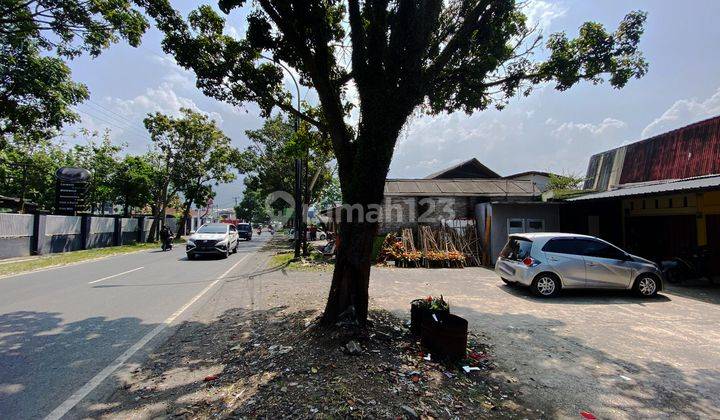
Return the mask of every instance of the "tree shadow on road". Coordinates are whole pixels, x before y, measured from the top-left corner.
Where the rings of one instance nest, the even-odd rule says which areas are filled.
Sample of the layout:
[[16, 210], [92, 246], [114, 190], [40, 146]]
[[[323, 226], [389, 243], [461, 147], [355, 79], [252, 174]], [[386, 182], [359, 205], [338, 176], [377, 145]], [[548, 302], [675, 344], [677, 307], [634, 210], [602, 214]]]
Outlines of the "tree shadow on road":
[[[116, 319], [97, 317], [66, 323], [58, 312], [17, 311], [0, 315], [0, 413], [12, 414], [12, 418], [39, 418], [46, 415], [104, 367], [109, 364], [126, 348], [138, 341], [145, 333], [153, 328], [154, 324], [143, 324], [139, 318], [128, 317]], [[115, 352], [93, 351], [97, 348], [119, 349]]]

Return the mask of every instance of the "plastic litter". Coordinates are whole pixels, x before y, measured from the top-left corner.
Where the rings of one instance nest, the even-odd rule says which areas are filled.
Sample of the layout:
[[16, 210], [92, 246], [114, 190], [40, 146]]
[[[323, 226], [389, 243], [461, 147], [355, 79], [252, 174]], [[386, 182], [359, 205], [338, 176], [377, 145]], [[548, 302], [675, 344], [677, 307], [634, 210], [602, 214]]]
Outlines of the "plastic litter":
[[591, 412], [585, 411], [580, 411], [580, 414], [582, 418], [589, 420], [597, 420], [597, 417], [593, 414]]
[[463, 370], [467, 373], [469, 373], [472, 371], [479, 371], [480, 369], [479, 367], [473, 366], [469, 366], [465, 365], [467, 366], [463, 366]]

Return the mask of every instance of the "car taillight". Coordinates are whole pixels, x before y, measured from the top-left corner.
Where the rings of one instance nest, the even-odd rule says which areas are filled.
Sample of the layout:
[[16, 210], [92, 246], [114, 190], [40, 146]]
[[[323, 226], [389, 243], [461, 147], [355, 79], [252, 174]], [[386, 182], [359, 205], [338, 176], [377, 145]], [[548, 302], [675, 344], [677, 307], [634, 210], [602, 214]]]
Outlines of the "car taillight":
[[529, 267], [533, 265], [535, 261], [534, 260], [534, 259], [530, 257], [526, 257], [523, 261], [522, 260], [523, 264]]

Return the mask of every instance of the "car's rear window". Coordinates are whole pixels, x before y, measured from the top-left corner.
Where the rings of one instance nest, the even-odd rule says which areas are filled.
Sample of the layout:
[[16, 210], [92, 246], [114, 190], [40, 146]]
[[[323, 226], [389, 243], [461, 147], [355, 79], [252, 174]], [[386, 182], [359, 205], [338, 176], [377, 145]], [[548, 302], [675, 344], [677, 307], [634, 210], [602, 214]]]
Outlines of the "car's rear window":
[[248, 224], [239, 224], [237, 227], [238, 230], [241, 231], [251, 231], [251, 226]]
[[529, 256], [532, 246], [532, 241], [524, 238], [516, 237], [510, 237], [507, 243], [500, 253], [500, 256], [507, 259], [520, 261], [524, 259]]

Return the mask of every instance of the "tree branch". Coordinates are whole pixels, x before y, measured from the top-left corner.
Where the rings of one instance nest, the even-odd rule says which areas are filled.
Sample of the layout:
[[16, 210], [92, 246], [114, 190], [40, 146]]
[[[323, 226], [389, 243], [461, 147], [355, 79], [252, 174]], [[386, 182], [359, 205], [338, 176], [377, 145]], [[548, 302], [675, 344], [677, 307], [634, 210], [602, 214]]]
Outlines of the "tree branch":
[[493, 9], [489, 6], [493, 4], [496, 0], [482, 0], [479, 4], [474, 7], [467, 15], [461, 26], [438, 56], [426, 71], [426, 80], [433, 80], [449, 62], [455, 53], [459, 50], [463, 43], [468, 42], [470, 34], [481, 26], [487, 13]]

